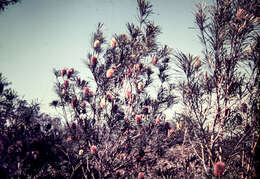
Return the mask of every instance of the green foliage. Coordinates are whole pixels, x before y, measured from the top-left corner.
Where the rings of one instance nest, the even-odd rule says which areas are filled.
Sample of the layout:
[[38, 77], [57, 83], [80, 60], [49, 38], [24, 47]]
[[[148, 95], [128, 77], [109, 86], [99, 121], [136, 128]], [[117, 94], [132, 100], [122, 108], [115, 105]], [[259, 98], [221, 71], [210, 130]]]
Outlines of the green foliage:
[[0, 3], [0, 12], [6, 10], [7, 7], [9, 6], [17, 3], [21, 1], [19, 0], [1, 0]]

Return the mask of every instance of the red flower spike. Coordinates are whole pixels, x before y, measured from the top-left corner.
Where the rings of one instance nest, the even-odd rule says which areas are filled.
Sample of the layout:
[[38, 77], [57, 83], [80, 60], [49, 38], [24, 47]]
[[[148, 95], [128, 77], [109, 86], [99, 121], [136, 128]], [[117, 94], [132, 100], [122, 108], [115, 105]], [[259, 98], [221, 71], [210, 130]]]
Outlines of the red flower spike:
[[162, 121], [162, 119], [161, 118], [157, 118], [155, 122], [156, 124], [160, 124]]
[[94, 92], [90, 90], [89, 92], [89, 96], [94, 96]]
[[84, 80], [82, 80], [80, 85], [81, 87], [85, 87], [86, 81]]
[[77, 103], [77, 99], [72, 99], [71, 104], [73, 109], [74, 108], [75, 108]]
[[124, 160], [126, 158], [126, 154], [125, 153], [121, 153], [120, 156], [120, 160]]
[[174, 127], [173, 129], [169, 129], [168, 132], [168, 137], [172, 137], [171, 136], [175, 131]]
[[63, 76], [67, 73], [67, 69], [65, 68], [61, 70], [61, 75]]
[[138, 123], [138, 124], [142, 122], [142, 119], [143, 115], [141, 114], [135, 116], [136, 123]]
[[125, 97], [126, 99], [130, 99], [131, 95], [131, 91], [127, 90], [125, 93]]
[[68, 143], [72, 141], [71, 137], [68, 137], [66, 140]]
[[94, 145], [92, 145], [90, 149], [91, 154], [94, 154], [92, 155], [96, 154], [97, 150], [97, 147]]
[[84, 108], [86, 107], [86, 101], [84, 101], [81, 103], [81, 107]]
[[136, 59], [136, 55], [135, 54], [131, 54], [130, 56], [131, 60], [135, 60]]
[[116, 39], [114, 38], [112, 38], [110, 45], [113, 50], [116, 46]]
[[84, 89], [84, 95], [88, 95], [89, 91], [89, 88], [86, 86]]
[[140, 69], [140, 65], [138, 63], [134, 65], [134, 69], [137, 73]]
[[158, 59], [157, 57], [154, 57], [152, 63], [154, 65], [157, 63]]
[[105, 98], [102, 98], [100, 102], [100, 107], [103, 108], [107, 105], [106, 104]]
[[74, 69], [72, 68], [70, 68], [69, 71], [69, 73], [73, 74], [74, 73]]
[[72, 122], [72, 129], [74, 129], [75, 131], [76, 127], [76, 123], [74, 122]]
[[107, 91], [106, 94], [108, 100], [110, 101], [114, 99], [114, 98], [113, 94], [109, 91]]
[[165, 122], [165, 127], [168, 129], [172, 128], [170, 126], [170, 122], [168, 121]]
[[106, 74], [106, 78], [111, 78], [114, 73], [114, 72], [116, 68], [117, 67], [113, 66], [111, 68], [107, 70]]
[[81, 83], [81, 79], [78, 77], [76, 81], [76, 85], [79, 87]]
[[137, 179], [144, 179], [144, 174], [145, 173], [141, 172], [137, 174], [139, 175], [138, 176]]
[[68, 80], [64, 80], [64, 85], [65, 89], [67, 89], [69, 85], [69, 81]]
[[148, 106], [144, 106], [143, 109], [144, 114], [148, 114], [148, 108], [149, 110]]
[[126, 38], [126, 34], [122, 34], [121, 37], [125, 39]]
[[132, 70], [130, 69], [128, 69], [127, 74], [128, 79], [130, 77], [131, 77], [132, 74]]
[[95, 40], [94, 44], [94, 48], [98, 48], [100, 45], [100, 41], [99, 40]]
[[194, 68], [198, 68], [201, 64], [200, 57], [198, 56], [197, 55], [194, 59], [194, 63], [193, 64]]
[[71, 68], [67, 71], [67, 75], [69, 79], [74, 72], [74, 69], [72, 68]]
[[134, 94], [130, 101], [130, 103], [135, 103], [136, 101], [135, 95]]
[[90, 66], [93, 67], [94, 67], [97, 61], [97, 57], [96, 56], [92, 56], [90, 63]]
[[221, 161], [220, 161], [214, 164], [214, 171], [213, 172], [215, 176], [222, 176], [224, 172], [225, 168], [225, 164]]

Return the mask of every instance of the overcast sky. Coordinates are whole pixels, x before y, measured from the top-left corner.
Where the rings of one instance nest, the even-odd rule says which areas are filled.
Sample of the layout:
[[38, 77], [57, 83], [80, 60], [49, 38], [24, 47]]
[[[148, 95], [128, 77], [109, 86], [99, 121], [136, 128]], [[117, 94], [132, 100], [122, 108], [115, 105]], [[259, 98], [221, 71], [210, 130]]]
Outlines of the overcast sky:
[[[55, 78], [52, 72], [52, 68], [72, 67], [79, 71], [83, 79], [86, 74], [86, 68], [82, 61], [86, 56], [90, 47], [90, 40], [92, 32], [96, 29], [98, 22], [104, 23], [104, 33], [109, 42], [113, 34], [126, 33], [126, 22], [136, 22], [136, 0], [22, 0], [22, 2], [10, 7], [5, 11], [0, 14], [0, 70], [9, 81], [12, 82], [12, 88], [16, 90], [19, 95], [30, 101], [38, 99], [41, 104], [41, 110], [48, 113], [51, 111], [48, 105], [55, 96], [53, 88]], [[195, 26], [193, 13], [195, 9], [195, 4], [199, 2], [198, 0], [151, 0], [155, 14], [152, 17], [155, 23], [160, 25], [162, 29], [162, 34], [159, 42], [167, 44], [175, 50], [180, 50], [186, 53], [191, 53], [195, 55], [201, 54], [201, 46], [197, 36], [196, 30], [189, 28]]]

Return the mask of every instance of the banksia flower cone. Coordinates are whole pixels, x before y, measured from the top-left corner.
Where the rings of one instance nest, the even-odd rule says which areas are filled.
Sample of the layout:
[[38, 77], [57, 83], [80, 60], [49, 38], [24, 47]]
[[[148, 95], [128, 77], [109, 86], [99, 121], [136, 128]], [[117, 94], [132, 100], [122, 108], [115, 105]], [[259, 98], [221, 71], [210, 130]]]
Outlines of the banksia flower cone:
[[84, 108], [86, 107], [86, 101], [84, 101], [81, 103], [81, 107]]
[[100, 41], [98, 40], [97, 39], [94, 43], [94, 48], [98, 48], [100, 45]]
[[140, 82], [138, 84], [138, 90], [141, 91], [143, 90], [143, 84], [144, 83]]
[[213, 172], [215, 176], [222, 176], [224, 172], [225, 166], [225, 164], [221, 161], [220, 161], [214, 164], [214, 171]]
[[171, 136], [175, 131], [175, 129], [169, 129], [168, 132], [168, 137], [172, 137]]
[[157, 57], [154, 57], [152, 63], [154, 65], [157, 63], [158, 59]]
[[93, 67], [94, 67], [97, 62], [97, 57], [96, 56], [92, 56], [90, 63], [90, 66]]
[[69, 84], [69, 82], [70, 81], [66, 80], [65, 79], [64, 84], [65, 89], [68, 88]]
[[141, 115], [143, 114], [140, 114], [135, 116], [136, 123], [141, 123], [143, 121], [141, 121], [143, 116]]
[[81, 83], [81, 79], [78, 77], [76, 81], [76, 85], [79, 87]]
[[90, 90], [89, 92], [89, 96], [94, 96], [94, 92]]
[[71, 104], [73, 109], [74, 108], [75, 108], [77, 103], [77, 99], [72, 99]]
[[143, 172], [141, 172], [139, 173], [137, 178], [140, 179], [144, 179], [144, 175]]
[[67, 71], [67, 75], [69, 79], [74, 72], [74, 69], [72, 68], [71, 68]]
[[131, 95], [131, 91], [127, 90], [125, 93], [125, 97], [126, 99], [130, 99]]
[[148, 114], [148, 108], [149, 110], [148, 106], [144, 106], [143, 109], [144, 114]]
[[125, 153], [121, 153], [123, 154], [120, 154], [120, 159], [123, 160], [126, 158], [126, 154]]
[[246, 11], [243, 9], [239, 8], [237, 11], [236, 16], [235, 14], [236, 18], [234, 19], [239, 20], [240, 20], [244, 18], [246, 14]]
[[66, 140], [68, 143], [71, 142], [72, 138], [71, 140], [71, 137], [68, 137]]
[[97, 150], [96, 146], [94, 145], [92, 145], [90, 149], [91, 154], [96, 154]]
[[89, 92], [89, 88], [86, 86], [84, 89], [84, 95], [87, 95]]
[[126, 34], [122, 34], [121, 37], [125, 39], [127, 37]]
[[77, 126], [75, 122], [72, 122], [72, 129], [74, 129], [75, 130]]
[[140, 69], [140, 65], [138, 63], [134, 65], [134, 69], [137, 73]]
[[168, 121], [166, 121], [164, 125], [165, 125], [165, 128], [170, 129], [171, 127], [170, 126], [170, 122]]
[[65, 95], [66, 94], [66, 90], [64, 89], [62, 89], [62, 93], [60, 94]]
[[81, 148], [79, 151], [79, 155], [81, 156], [84, 152]]
[[110, 101], [114, 99], [114, 98], [113, 94], [109, 91], [106, 92], [107, 98], [109, 101]]
[[197, 55], [194, 59], [194, 65], [193, 63], [194, 67], [194, 68], [198, 68], [199, 67], [201, 63], [199, 55], [198, 57]]
[[155, 122], [156, 124], [160, 124], [162, 121], [162, 119], [158, 117]]
[[114, 73], [114, 72], [116, 68], [117, 67], [113, 66], [108, 70], [107, 69], [106, 76], [107, 78], [111, 78]]
[[65, 68], [61, 70], [61, 75], [63, 76], [67, 73], [67, 69]]
[[116, 39], [114, 38], [112, 38], [110, 45], [113, 50], [116, 46]]
[[70, 74], [74, 73], [74, 69], [72, 68], [71, 67], [68, 71], [68, 73], [72, 73]]
[[136, 55], [135, 54], [131, 54], [130, 56], [131, 60], [135, 60], [136, 59]]
[[176, 125], [177, 129], [177, 130], [181, 130], [182, 128], [182, 122], [180, 120], [179, 123], [178, 121]]
[[103, 108], [104, 108], [106, 104], [105, 99], [106, 98], [102, 98], [100, 103], [100, 107]]

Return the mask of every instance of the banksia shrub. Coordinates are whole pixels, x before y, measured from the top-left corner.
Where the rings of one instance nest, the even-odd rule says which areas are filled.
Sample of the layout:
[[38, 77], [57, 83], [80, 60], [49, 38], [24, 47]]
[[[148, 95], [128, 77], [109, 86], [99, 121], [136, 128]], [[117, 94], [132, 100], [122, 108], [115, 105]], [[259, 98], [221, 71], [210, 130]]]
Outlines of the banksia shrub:
[[[258, 45], [249, 44], [251, 52], [246, 54], [247, 49], [243, 49], [254, 35], [256, 25], [254, 22], [253, 11], [240, 12], [236, 15], [237, 10], [246, 4], [239, 1], [217, 1], [213, 8], [205, 9], [205, 6], [199, 5], [195, 17], [204, 47], [204, 55], [198, 55], [185, 54], [179, 51], [173, 53], [171, 48], [158, 42], [161, 29], [150, 18], [153, 13], [150, 1], [142, 0], [137, 0], [138, 8], [138, 23], [126, 23], [127, 31], [123, 33], [113, 34], [113, 38], [107, 42], [103, 33], [103, 24], [99, 23], [91, 38], [90, 49], [84, 62], [90, 73], [85, 80], [76, 70], [69, 68], [65, 72], [55, 71], [57, 81], [55, 87], [58, 96], [56, 110], [62, 113], [64, 124], [64, 136], [71, 136], [73, 142], [62, 145], [59, 150], [64, 153], [68, 164], [67, 169], [69, 177], [94, 176], [98, 178], [127, 178], [137, 175], [137, 171], [141, 171], [149, 178], [159, 178], [165, 176], [182, 178], [207, 177], [213, 165], [213, 175], [222, 176], [224, 171], [226, 176], [238, 176], [239, 169], [232, 168], [232, 162], [240, 167], [249, 166], [246, 170], [250, 173], [252, 168], [249, 151], [254, 151], [254, 116], [249, 112], [251, 109], [250, 105], [255, 104], [256, 93], [255, 86], [250, 82], [256, 78], [255, 69], [257, 52], [253, 49]], [[237, 68], [245, 63], [249, 57], [252, 70], [252, 74], [243, 76], [241, 70]], [[226, 166], [213, 162], [217, 158], [227, 158]], [[84, 158], [75, 155], [82, 149], [89, 149], [84, 152]], [[236, 153], [243, 153], [243, 161], [234, 157]], [[241, 109], [237, 103], [247, 104], [247, 109]], [[78, 126], [72, 127], [72, 121]], [[75, 170], [81, 164], [88, 167], [79, 167]], [[179, 101], [179, 106], [173, 106]], [[233, 144], [235, 153], [231, 150]], [[247, 7], [253, 7], [253, 3]], [[244, 16], [243, 12], [249, 14]]]

